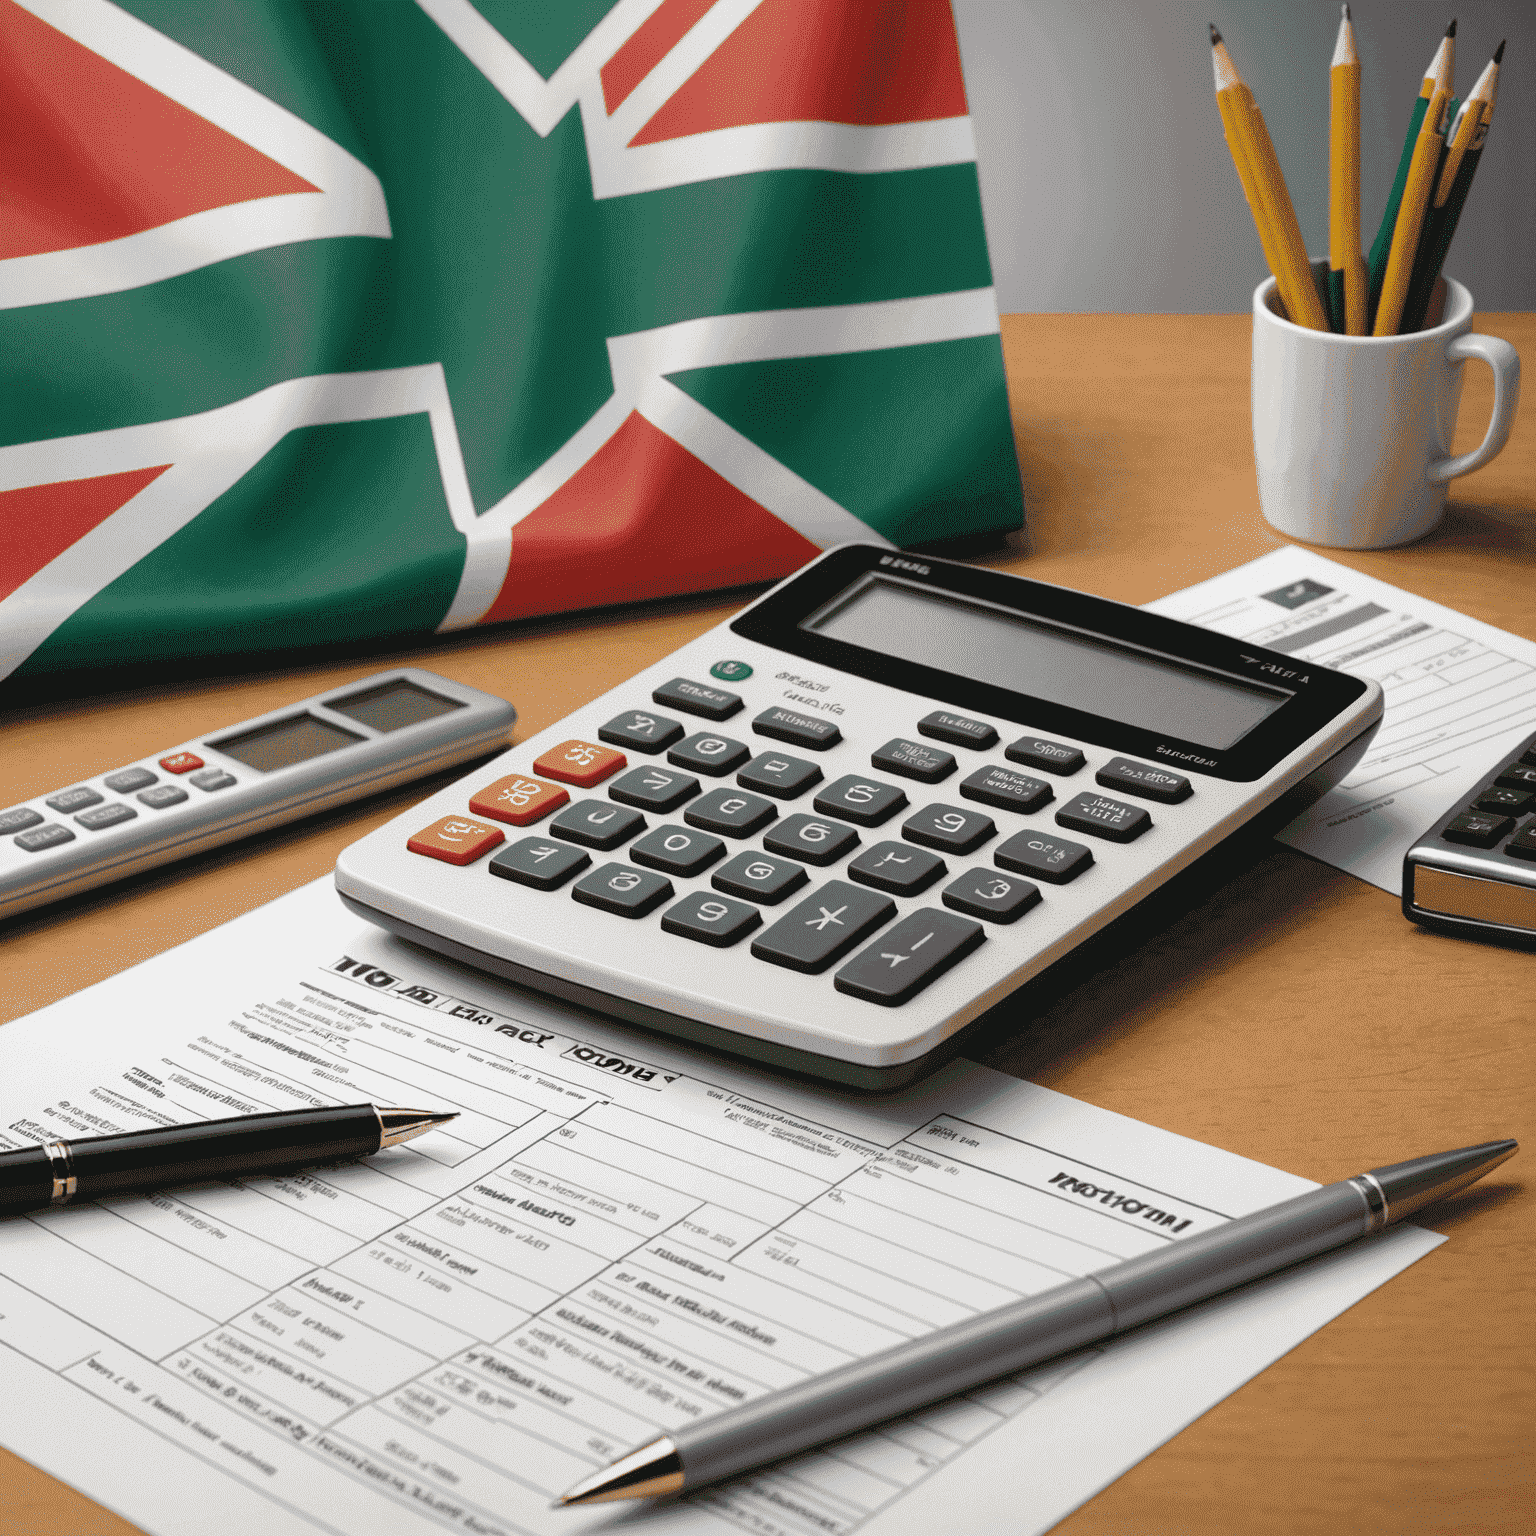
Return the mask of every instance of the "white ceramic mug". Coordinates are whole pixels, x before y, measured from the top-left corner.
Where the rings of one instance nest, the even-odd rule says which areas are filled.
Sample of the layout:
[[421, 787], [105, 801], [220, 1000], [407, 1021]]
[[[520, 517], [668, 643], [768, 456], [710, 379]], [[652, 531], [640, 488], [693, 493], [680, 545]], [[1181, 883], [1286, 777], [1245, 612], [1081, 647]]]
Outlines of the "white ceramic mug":
[[[1272, 278], [1258, 286], [1253, 299], [1252, 411], [1260, 499], [1264, 516], [1279, 532], [1307, 542], [1346, 548], [1383, 548], [1407, 543], [1428, 533], [1442, 518], [1449, 481], [1489, 462], [1505, 446], [1518, 402], [1520, 367], [1516, 349], [1503, 339], [1471, 333], [1473, 300], [1465, 286], [1448, 279], [1443, 321], [1431, 329], [1394, 337], [1352, 337], [1300, 327], [1282, 318], [1271, 306], [1276, 287]], [[1491, 420], [1480, 447], [1462, 456], [1449, 455], [1459, 407], [1464, 363], [1473, 357], [1486, 362], [1494, 372], [1495, 394]]]

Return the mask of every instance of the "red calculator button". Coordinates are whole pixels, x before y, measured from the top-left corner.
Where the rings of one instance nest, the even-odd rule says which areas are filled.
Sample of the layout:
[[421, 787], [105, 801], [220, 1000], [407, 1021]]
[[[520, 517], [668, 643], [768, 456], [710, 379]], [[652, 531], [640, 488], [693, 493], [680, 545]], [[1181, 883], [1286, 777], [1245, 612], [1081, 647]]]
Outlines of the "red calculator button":
[[521, 827], [531, 825], [570, 800], [569, 792], [561, 786], [517, 775], [510, 775], [494, 782], [477, 793], [469, 802], [471, 810], [480, 815]]
[[410, 851], [459, 866], [467, 865], [504, 840], [504, 835], [499, 829], [462, 817], [449, 816], [440, 819], [408, 840], [407, 847]]
[[570, 740], [551, 748], [534, 762], [534, 770], [550, 778], [573, 784], [583, 788], [590, 788], [627, 765], [627, 759], [623, 753], [579, 740]]
[[204, 766], [203, 759], [190, 752], [182, 751], [165, 756], [159, 760], [159, 765], [168, 772], [175, 774], [186, 773]]

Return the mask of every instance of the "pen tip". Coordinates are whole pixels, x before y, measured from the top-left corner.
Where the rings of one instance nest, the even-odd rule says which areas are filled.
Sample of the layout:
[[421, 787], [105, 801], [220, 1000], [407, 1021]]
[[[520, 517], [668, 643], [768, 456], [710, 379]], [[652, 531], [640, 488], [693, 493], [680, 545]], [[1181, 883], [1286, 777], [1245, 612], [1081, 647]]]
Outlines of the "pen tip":
[[1493, 55], [1493, 62], [1497, 64], [1501, 63], [1507, 39], [1501, 41]]
[[1457, 19], [1453, 17], [1447, 27], [1444, 35], [1448, 38], [1454, 38], [1456, 35], [1457, 23]]
[[1208, 23], [1209, 28], [1210, 38], [1213, 47], [1222, 42], [1222, 36], [1214, 23]]

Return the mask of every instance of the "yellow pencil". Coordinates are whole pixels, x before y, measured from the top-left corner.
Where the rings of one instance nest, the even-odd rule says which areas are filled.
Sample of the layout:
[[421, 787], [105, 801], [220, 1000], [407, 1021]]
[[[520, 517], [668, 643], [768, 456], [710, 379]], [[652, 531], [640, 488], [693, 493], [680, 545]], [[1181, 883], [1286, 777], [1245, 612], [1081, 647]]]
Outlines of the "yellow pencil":
[[1486, 135], [1485, 128], [1492, 117], [1497, 95], [1499, 60], [1498, 55], [1485, 68], [1460, 110], [1447, 135], [1447, 152], [1433, 200], [1433, 206], [1439, 208], [1445, 205], [1463, 160], [1475, 139], [1479, 144]]
[[1347, 335], [1364, 336], [1367, 329], [1367, 272], [1361, 248], [1360, 219], [1360, 66], [1348, 5], [1344, 5], [1330, 72], [1330, 280], [1335, 294], [1342, 293], [1342, 303], [1335, 306], [1335, 318]]
[[1402, 315], [1425, 214], [1429, 205], [1444, 148], [1445, 119], [1449, 105], [1449, 91], [1441, 86], [1431, 99], [1414, 150], [1394, 231], [1372, 334], [1379, 337], [1397, 334]]

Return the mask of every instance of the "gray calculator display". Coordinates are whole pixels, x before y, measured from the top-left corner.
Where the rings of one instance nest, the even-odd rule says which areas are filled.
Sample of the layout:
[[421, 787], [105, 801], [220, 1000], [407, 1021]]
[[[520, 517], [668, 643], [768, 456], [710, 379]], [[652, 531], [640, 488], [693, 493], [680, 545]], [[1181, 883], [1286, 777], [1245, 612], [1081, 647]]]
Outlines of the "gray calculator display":
[[210, 739], [208, 745], [246, 765], [264, 773], [287, 767], [355, 744], [366, 738], [304, 714], [232, 736]]

